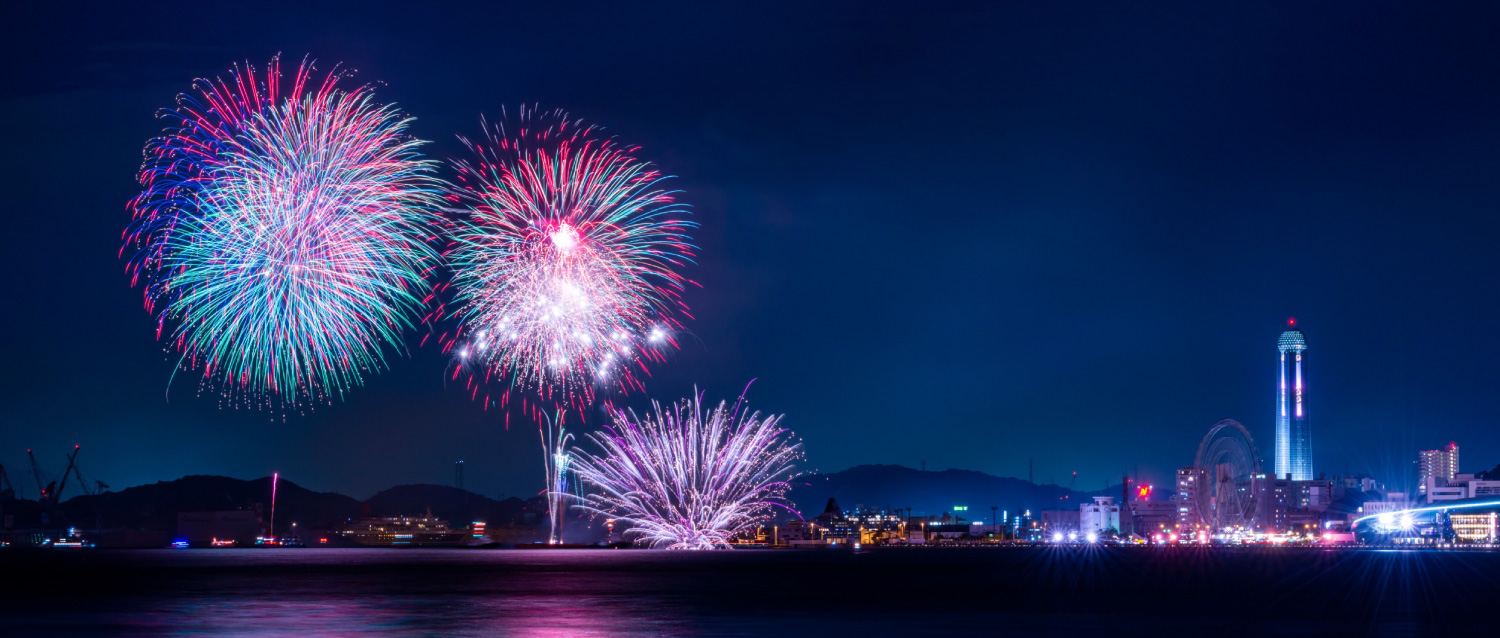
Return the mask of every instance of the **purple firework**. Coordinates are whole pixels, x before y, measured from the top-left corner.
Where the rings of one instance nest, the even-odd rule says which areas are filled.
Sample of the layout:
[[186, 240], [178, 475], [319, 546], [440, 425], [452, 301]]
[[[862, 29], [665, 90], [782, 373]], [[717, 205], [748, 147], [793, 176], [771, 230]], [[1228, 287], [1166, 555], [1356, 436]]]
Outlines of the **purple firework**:
[[722, 402], [706, 413], [698, 397], [665, 408], [653, 401], [653, 413], [642, 419], [633, 412], [616, 411], [613, 423], [600, 433], [585, 436], [601, 450], [596, 454], [580, 450], [574, 452], [573, 469], [576, 476], [595, 488], [578, 506], [592, 513], [613, 517], [629, 526], [627, 533], [637, 544], [664, 549], [727, 549], [731, 539], [765, 521], [777, 506], [791, 511], [787, 497], [797, 461], [802, 460], [801, 441], [794, 442], [792, 433], [780, 426], [781, 417], [746, 412], [743, 397], [732, 406]]

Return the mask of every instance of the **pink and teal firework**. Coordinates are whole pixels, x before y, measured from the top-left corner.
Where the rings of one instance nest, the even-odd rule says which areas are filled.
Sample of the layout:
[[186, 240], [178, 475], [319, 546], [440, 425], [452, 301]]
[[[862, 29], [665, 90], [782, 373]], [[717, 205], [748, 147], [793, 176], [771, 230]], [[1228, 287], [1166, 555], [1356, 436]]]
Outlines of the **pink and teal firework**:
[[133, 283], [144, 287], [145, 305], [186, 368], [202, 369], [207, 385], [219, 385], [224, 392], [284, 404], [339, 396], [385, 365], [386, 348], [400, 348], [402, 332], [419, 321], [431, 290], [426, 277], [440, 259], [433, 242], [444, 194], [433, 163], [417, 153], [421, 142], [405, 134], [410, 120], [394, 107], [376, 101], [368, 87], [339, 88], [346, 76], [335, 70], [315, 80], [313, 67], [305, 62], [286, 85], [274, 58], [262, 77], [249, 65], [234, 68], [227, 79], [195, 81], [195, 93], [180, 95], [177, 107], [161, 113], [171, 125], [147, 144], [140, 180], [145, 190], [130, 203], [135, 218], [125, 233], [125, 246], [136, 248], [130, 263]]
[[779, 508], [794, 511], [786, 498], [803, 452], [790, 431], [780, 427], [781, 417], [747, 413], [743, 398], [732, 406], [722, 403], [705, 413], [699, 397], [665, 408], [653, 401], [653, 413], [643, 419], [630, 412], [616, 412], [612, 423], [601, 432], [585, 436], [599, 451], [574, 450], [573, 472], [584, 483], [594, 488], [577, 507], [598, 515], [611, 517], [629, 527], [625, 534], [640, 545], [668, 549], [706, 549], [729, 548], [731, 540], [764, 522]]
[[458, 224], [449, 258], [453, 270], [458, 331], [444, 344], [460, 358], [458, 371], [468, 372], [473, 395], [478, 396], [486, 379], [503, 383], [502, 404], [513, 386], [535, 391], [556, 404], [592, 397], [596, 386], [612, 385], [623, 391], [640, 388], [639, 377], [676, 342], [681, 316], [689, 316], [680, 296], [687, 281], [679, 270], [692, 259], [687, 211], [662, 184], [665, 177], [624, 147], [559, 111], [544, 113], [523, 109], [518, 120], [493, 126], [484, 122], [485, 140], [467, 141], [475, 158], [457, 163], [460, 200], [466, 204], [465, 219]]

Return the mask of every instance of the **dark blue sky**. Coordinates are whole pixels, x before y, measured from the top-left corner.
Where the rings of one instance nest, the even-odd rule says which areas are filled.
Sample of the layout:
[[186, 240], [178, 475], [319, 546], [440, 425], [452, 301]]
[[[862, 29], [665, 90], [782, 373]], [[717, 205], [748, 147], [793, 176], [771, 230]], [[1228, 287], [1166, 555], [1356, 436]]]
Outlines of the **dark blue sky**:
[[252, 478], [277, 470], [305, 486], [365, 496], [394, 483], [451, 481], [453, 460], [465, 459], [469, 487], [492, 495], [540, 490], [540, 450], [535, 427], [480, 409], [443, 379], [444, 358], [432, 348], [414, 350], [345, 401], [286, 419], [221, 406], [180, 379], [166, 396], [172, 366], [116, 255], [143, 143], [161, 128], [152, 115], [197, 78], [276, 54], [345, 63], [418, 118], [413, 130], [438, 158], [460, 152], [454, 133], [476, 133], [479, 114], [524, 102], [562, 108], [607, 128], [674, 175], [701, 224], [690, 339], [647, 385], [652, 397], [731, 396], [754, 377], [753, 405], [780, 413], [806, 442], [810, 467], [831, 471], [869, 462], [954, 467], [1024, 477], [1031, 457], [1040, 483], [1079, 471], [1079, 486], [1094, 489], [1136, 467], [1152, 481], [1191, 461], [1199, 437], [1219, 418], [1241, 419], [1270, 459], [1277, 333], [1293, 314], [1308, 334], [1309, 407], [1317, 472], [1370, 472], [1401, 483], [1419, 450], [1458, 441], [1466, 471], [1500, 463], [1497, 423], [1500, 200], [1500, 7], [1487, 3], [1246, 4], [1230, 7], [1036, 3], [791, 4], [662, 8], [620, 3], [570, 6], [369, 2], [344, 10], [242, 3], [167, 4], [155, 9], [7, 7], [0, 18], [8, 77], [0, 89], [5, 230], [0, 239], [4, 379], [0, 397], [0, 461], [18, 478], [28, 446], [57, 474], [65, 449], [79, 442], [86, 473], [119, 487], [200, 472]]

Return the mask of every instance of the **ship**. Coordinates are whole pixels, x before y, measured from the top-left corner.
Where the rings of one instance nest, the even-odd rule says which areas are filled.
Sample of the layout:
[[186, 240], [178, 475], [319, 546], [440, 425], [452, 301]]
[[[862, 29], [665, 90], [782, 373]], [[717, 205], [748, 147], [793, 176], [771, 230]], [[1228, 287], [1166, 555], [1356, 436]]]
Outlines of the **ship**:
[[372, 547], [424, 547], [463, 546], [469, 544], [472, 535], [469, 530], [451, 528], [449, 522], [432, 516], [430, 511], [423, 516], [411, 517], [403, 516], [381, 517], [369, 517], [352, 520], [334, 535], [338, 545]]

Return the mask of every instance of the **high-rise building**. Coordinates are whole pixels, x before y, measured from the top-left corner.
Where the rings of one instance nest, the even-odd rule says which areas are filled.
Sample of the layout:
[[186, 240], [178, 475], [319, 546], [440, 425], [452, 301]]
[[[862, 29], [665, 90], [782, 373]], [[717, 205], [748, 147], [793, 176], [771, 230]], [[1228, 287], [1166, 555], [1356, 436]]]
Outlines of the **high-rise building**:
[[1177, 521], [1179, 530], [1185, 533], [1198, 528], [1201, 522], [1198, 504], [1198, 490], [1207, 480], [1206, 473], [1192, 466], [1188, 466], [1178, 469], [1177, 474], [1177, 492], [1172, 501], [1177, 505], [1178, 516]]
[[1419, 485], [1418, 489], [1421, 494], [1426, 494], [1432, 479], [1453, 480], [1458, 473], [1459, 459], [1459, 448], [1455, 442], [1450, 442], [1449, 446], [1436, 450], [1420, 451], [1418, 463], [1420, 470]]
[[1313, 479], [1311, 444], [1311, 435], [1305, 412], [1304, 399], [1303, 357], [1307, 348], [1304, 336], [1295, 326], [1295, 319], [1288, 319], [1288, 329], [1281, 334], [1277, 344], [1280, 356], [1277, 408], [1275, 434], [1275, 474], [1278, 478], [1304, 481]]

